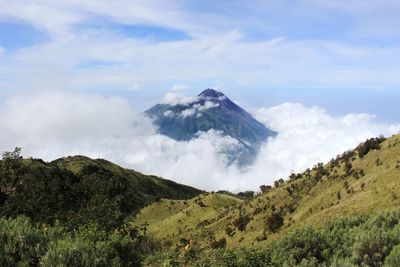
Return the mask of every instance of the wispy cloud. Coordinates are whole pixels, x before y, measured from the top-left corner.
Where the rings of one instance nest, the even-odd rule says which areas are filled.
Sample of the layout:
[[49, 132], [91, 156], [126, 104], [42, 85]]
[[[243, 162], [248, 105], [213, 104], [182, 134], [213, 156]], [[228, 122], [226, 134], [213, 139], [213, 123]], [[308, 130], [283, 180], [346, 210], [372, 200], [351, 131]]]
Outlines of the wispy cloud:
[[[387, 0], [383, 3], [374, 1], [353, 1], [345, 5], [339, 1], [299, 1], [294, 4], [288, 1], [231, 1], [228, 6], [225, 2], [169, 1], [77, 1], [57, 2], [44, 0], [37, 2], [19, 0], [15, 1], [0, 1], [0, 21], [28, 24], [50, 37], [45, 42], [12, 51], [6, 51], [0, 63], [0, 71], [5, 74], [2, 83], [10, 90], [18, 88], [39, 88], [50, 89], [57, 87], [88, 90], [92, 88], [101, 87], [130, 90], [135, 83], [140, 83], [142, 88], [158, 86], [165, 89], [172, 83], [202, 83], [213, 84], [220, 83], [231, 86], [288, 88], [292, 87], [377, 88], [391, 88], [400, 86], [398, 75], [400, 67], [398, 30], [400, 25], [396, 10], [400, 9], [399, 5]], [[149, 38], [152, 34], [156, 36], [162, 35], [163, 28], [172, 38], [168, 40]], [[189, 38], [176, 37], [167, 31], [180, 31]], [[109, 62], [109, 64], [94, 64], [88, 67], [87, 62]], [[140, 31], [144, 31], [138, 35], [130, 30]], [[375, 29], [367, 35], [368, 29]]]

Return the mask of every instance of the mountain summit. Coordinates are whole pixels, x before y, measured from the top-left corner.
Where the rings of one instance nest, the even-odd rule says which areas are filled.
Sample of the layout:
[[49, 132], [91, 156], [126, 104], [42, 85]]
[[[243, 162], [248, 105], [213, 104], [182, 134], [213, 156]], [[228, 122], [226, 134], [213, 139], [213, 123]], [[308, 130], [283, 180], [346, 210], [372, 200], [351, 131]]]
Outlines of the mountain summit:
[[197, 96], [202, 97], [208, 97], [213, 98], [224, 97], [226, 96], [222, 93], [213, 89], [205, 89], [205, 90]]
[[229, 136], [236, 139], [240, 144], [234, 149], [229, 149], [228, 158], [230, 163], [234, 162], [240, 165], [246, 165], [252, 162], [258, 152], [260, 146], [268, 137], [275, 136], [277, 133], [267, 128], [261, 123], [255, 119], [247, 112], [232, 101], [221, 92], [211, 89], [206, 89], [196, 97], [182, 100], [172, 101], [170, 103], [158, 104], [146, 111], [146, 115], [150, 117], [159, 128], [159, 133], [179, 141], [187, 141], [197, 137], [200, 132], [207, 132], [212, 129], [219, 132], [224, 136]]

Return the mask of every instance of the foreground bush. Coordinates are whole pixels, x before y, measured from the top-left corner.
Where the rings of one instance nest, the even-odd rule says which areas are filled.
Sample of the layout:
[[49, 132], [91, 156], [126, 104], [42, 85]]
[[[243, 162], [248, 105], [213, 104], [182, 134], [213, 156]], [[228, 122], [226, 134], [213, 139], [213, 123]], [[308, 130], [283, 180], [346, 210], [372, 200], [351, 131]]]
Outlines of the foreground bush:
[[100, 230], [93, 226], [89, 226], [72, 232], [68, 232], [60, 226], [48, 227], [41, 225], [33, 225], [29, 218], [20, 216], [15, 219], [10, 219], [0, 218], [0, 266], [111, 266], [140, 266], [141, 262], [141, 256], [136, 251], [137, 243], [136, 232], [125, 228], [107, 232]]

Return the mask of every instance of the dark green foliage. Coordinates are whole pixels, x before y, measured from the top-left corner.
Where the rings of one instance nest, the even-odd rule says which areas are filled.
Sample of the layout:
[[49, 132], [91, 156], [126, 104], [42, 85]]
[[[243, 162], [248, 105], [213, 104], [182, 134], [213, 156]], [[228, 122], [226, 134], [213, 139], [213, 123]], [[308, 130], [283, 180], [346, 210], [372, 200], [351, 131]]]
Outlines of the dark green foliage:
[[276, 213], [274, 212], [267, 218], [266, 222], [268, 229], [272, 232], [276, 232], [282, 227], [284, 223], [284, 219], [281, 213]]
[[247, 225], [250, 221], [251, 220], [249, 216], [249, 215], [245, 214], [247, 215], [241, 213], [238, 218], [236, 218], [233, 222], [234, 226], [240, 231], [241, 231], [245, 230]]
[[229, 226], [228, 225], [225, 229], [225, 233], [229, 236], [230, 236], [230, 237], [234, 235], [234, 233], [235, 233], [233, 228]]
[[216, 249], [225, 248], [227, 243], [225, 238], [224, 237], [218, 240], [215, 240], [215, 241], [211, 243], [211, 247], [214, 249]]
[[94, 223], [104, 229], [112, 229], [121, 226], [125, 217], [137, 211], [148, 203], [161, 197], [166, 198], [185, 199], [198, 195], [201, 191], [190, 187], [177, 184], [171, 181], [152, 176], [148, 176], [129, 170], [124, 169], [104, 160], [94, 160], [80, 156], [64, 158], [47, 164], [41, 160], [29, 159], [22, 159], [19, 154], [21, 150], [17, 148], [14, 152], [5, 152], [0, 163], [0, 216], [13, 217], [20, 215], [25, 215], [37, 222], [53, 224], [57, 221], [73, 229], [79, 226]]
[[346, 176], [348, 176], [352, 174], [352, 164], [350, 162], [346, 162], [344, 166], [344, 171]]
[[318, 182], [319, 181], [320, 181], [323, 176], [328, 174], [328, 171], [324, 169], [323, 163], [318, 163], [318, 164], [314, 166], [313, 171], [315, 171], [314, 180]]
[[394, 247], [390, 253], [386, 258], [385, 261], [385, 265], [389, 267], [396, 267], [399, 265], [400, 261], [400, 245], [398, 245]]
[[239, 192], [237, 195], [239, 197], [246, 200], [246, 199], [250, 199], [254, 197], [255, 192], [253, 191], [247, 191], [243, 192]]
[[272, 189], [272, 186], [268, 185], [262, 185], [259, 187], [262, 193], [264, 193]]
[[276, 188], [285, 183], [284, 182], [284, 181], [281, 177], [281, 179], [274, 181], [274, 187]]
[[125, 227], [109, 232], [102, 231], [95, 227], [89, 226], [77, 230], [73, 232], [67, 232], [64, 227], [57, 226], [51, 227], [43, 225], [34, 225], [29, 218], [20, 216], [14, 219], [0, 219], [0, 266], [112, 266], [139, 266], [143, 257], [137, 251], [137, 241], [136, 232]]
[[369, 139], [363, 143], [359, 145], [356, 149], [360, 158], [363, 158], [369, 151], [374, 150], [378, 150], [380, 149], [380, 145], [383, 141], [387, 140], [382, 136], [378, 137]]

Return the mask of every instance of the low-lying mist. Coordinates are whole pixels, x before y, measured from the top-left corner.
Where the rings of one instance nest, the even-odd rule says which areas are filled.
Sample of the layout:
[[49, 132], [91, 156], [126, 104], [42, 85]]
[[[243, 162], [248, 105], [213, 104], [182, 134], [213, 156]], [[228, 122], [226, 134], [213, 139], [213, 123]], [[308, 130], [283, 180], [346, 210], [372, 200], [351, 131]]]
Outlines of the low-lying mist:
[[198, 138], [187, 142], [179, 142], [159, 134], [151, 121], [140, 114], [131, 103], [121, 97], [107, 97], [94, 94], [54, 91], [52, 92], [30, 92], [15, 94], [2, 102], [0, 108], [0, 151], [12, 150], [16, 146], [23, 147], [23, 156], [53, 160], [63, 156], [80, 154], [95, 158], [104, 158], [125, 167], [134, 169], [147, 174], [153, 174], [206, 190], [228, 190], [232, 191], [255, 190], [262, 184], [271, 184], [276, 179], [285, 178], [292, 172], [299, 172], [319, 162], [325, 162], [339, 154], [354, 147], [367, 138], [382, 134], [388, 136], [399, 132], [400, 124], [386, 124], [376, 122], [373, 114], [348, 114], [344, 116], [333, 116], [320, 107], [307, 107], [298, 103], [284, 103], [278, 106], [258, 108], [253, 114], [257, 119], [279, 133], [277, 137], [269, 139], [262, 147], [255, 163], [248, 168], [240, 169], [234, 165], [227, 166], [225, 155], [220, 152], [239, 144], [235, 139], [221, 136], [218, 132], [212, 131], [200, 134]]

